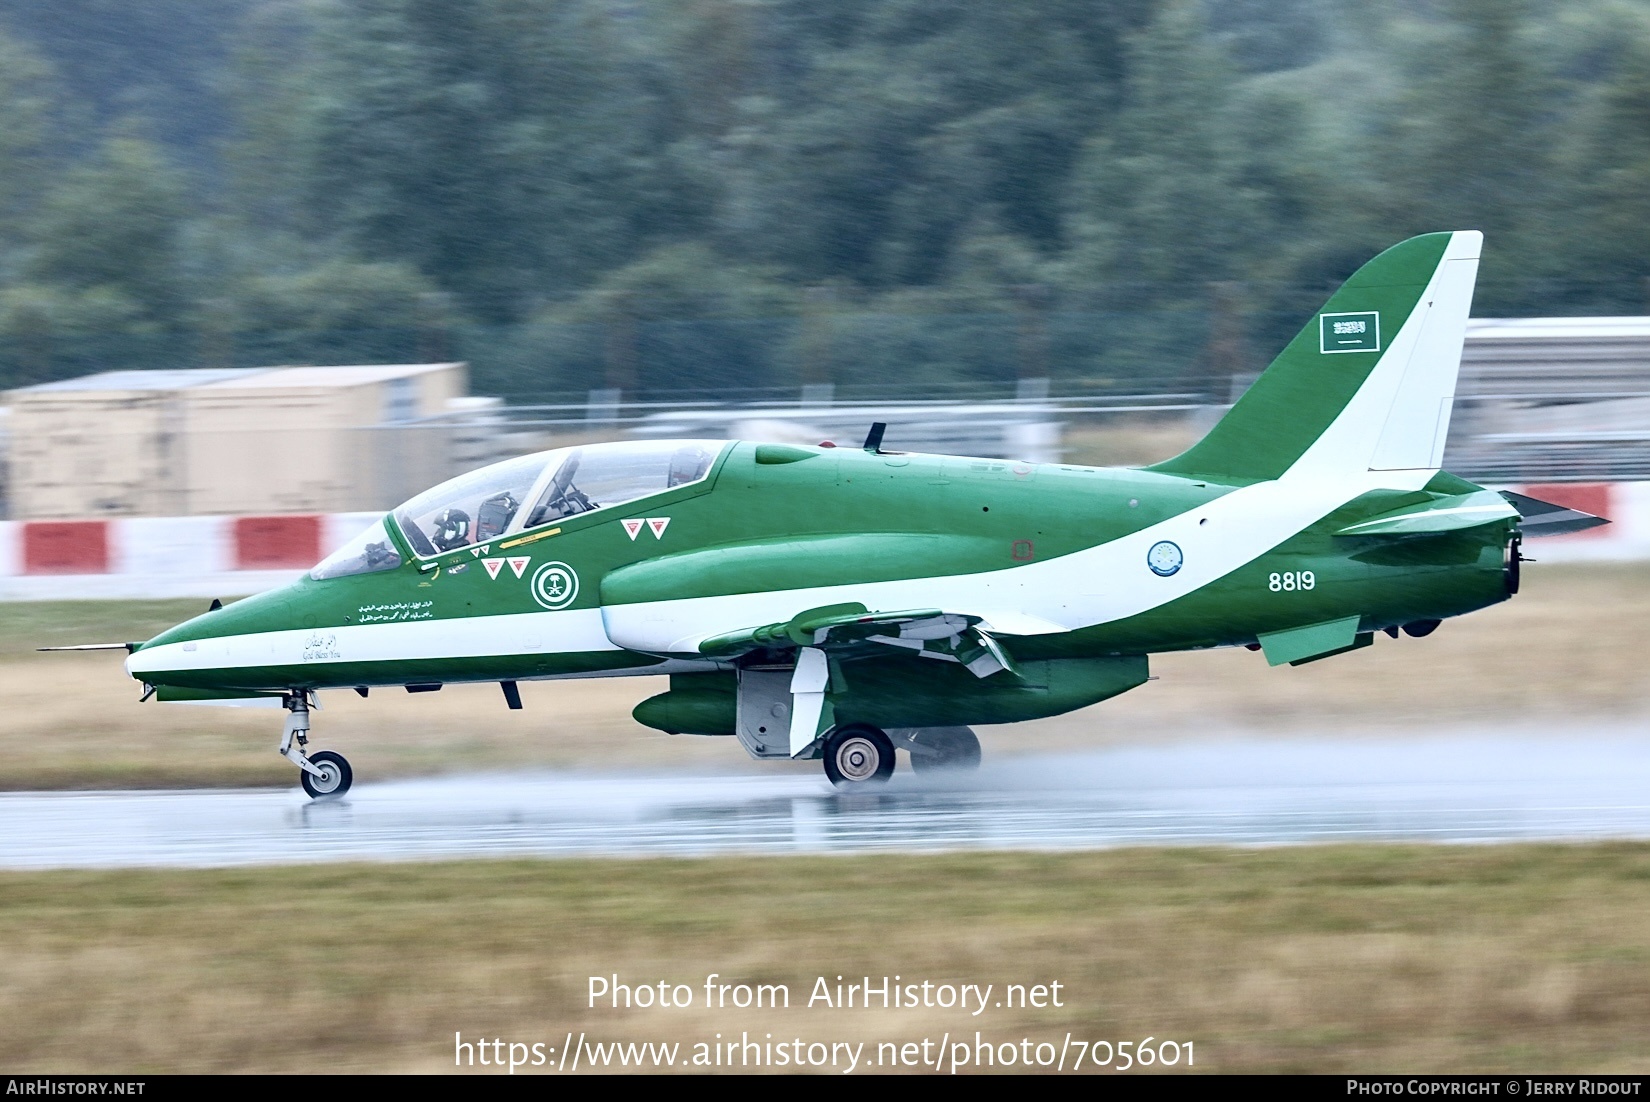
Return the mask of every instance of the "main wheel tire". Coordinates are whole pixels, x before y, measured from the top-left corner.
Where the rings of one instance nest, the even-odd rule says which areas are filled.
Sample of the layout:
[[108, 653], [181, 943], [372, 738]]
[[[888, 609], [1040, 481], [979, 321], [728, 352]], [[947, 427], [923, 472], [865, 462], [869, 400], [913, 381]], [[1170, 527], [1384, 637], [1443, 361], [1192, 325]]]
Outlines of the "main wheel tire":
[[322, 776], [317, 777], [306, 771], [301, 771], [300, 776], [302, 787], [313, 798], [333, 798], [341, 796], [349, 790], [353, 779], [351, 767], [343, 755], [330, 751], [321, 751], [309, 756], [309, 761], [321, 771]]
[[966, 727], [926, 729], [915, 735], [913, 741], [930, 749], [930, 753], [912, 752], [911, 765], [914, 772], [925, 773], [944, 771], [972, 771], [978, 769], [981, 762], [981, 748], [977, 737], [971, 729]]
[[839, 788], [881, 784], [891, 776], [895, 767], [895, 752], [892, 742], [882, 730], [866, 724], [850, 724], [835, 731], [826, 739], [824, 750], [824, 769], [832, 784]]
[[1442, 624], [1440, 619], [1427, 619], [1407, 623], [1402, 626], [1404, 633], [1415, 638], [1420, 638], [1430, 635]]

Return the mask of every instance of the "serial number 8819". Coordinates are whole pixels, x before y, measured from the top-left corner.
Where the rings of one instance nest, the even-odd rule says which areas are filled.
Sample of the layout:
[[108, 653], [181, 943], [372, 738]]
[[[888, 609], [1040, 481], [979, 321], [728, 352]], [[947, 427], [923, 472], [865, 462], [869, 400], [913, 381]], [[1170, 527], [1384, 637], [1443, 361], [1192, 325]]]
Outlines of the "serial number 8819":
[[1269, 574], [1268, 589], [1273, 592], [1286, 591], [1305, 591], [1315, 589], [1315, 572], [1309, 571], [1297, 571], [1276, 572]]

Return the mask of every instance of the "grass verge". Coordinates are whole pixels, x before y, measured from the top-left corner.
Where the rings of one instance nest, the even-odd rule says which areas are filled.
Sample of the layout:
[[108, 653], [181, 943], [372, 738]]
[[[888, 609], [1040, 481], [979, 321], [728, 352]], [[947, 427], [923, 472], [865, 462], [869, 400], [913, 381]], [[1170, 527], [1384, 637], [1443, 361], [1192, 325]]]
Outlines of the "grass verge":
[[[560, 1045], [568, 1030], [594, 1040], [694, 1041], [741, 1035], [875, 1043], [982, 1034], [996, 1040], [1193, 1040], [1198, 1071], [1640, 1072], [1650, 1069], [1643, 1041], [1650, 1001], [1650, 845], [1477, 847], [1402, 846], [772, 859], [481, 862], [231, 870], [0, 875], [0, 1064], [15, 1072], [451, 1070], [454, 1034]], [[829, 1009], [805, 1005], [816, 978], [898, 975], [908, 982], [1061, 984], [1063, 1008], [960, 1010]], [[617, 974], [627, 984], [688, 984], [692, 1009], [587, 1009], [587, 978]], [[706, 1010], [706, 974], [737, 982], [788, 985], [787, 1010]]]

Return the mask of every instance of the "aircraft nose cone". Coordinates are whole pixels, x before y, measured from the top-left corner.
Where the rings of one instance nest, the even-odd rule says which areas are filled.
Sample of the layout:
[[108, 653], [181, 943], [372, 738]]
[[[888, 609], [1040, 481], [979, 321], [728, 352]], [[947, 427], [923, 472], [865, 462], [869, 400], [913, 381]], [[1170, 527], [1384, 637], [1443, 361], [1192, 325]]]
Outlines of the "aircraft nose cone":
[[285, 587], [212, 609], [173, 627], [142, 644], [125, 662], [128, 676], [152, 683], [164, 681], [167, 672], [208, 670], [226, 665], [235, 638], [294, 628], [300, 624], [292, 587]]

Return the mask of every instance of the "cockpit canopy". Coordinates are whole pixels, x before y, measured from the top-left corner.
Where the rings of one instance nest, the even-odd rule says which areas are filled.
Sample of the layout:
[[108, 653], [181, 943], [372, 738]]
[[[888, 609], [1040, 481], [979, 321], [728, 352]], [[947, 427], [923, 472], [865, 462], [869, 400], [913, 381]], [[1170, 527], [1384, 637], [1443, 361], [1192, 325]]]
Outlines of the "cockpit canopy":
[[[608, 443], [562, 448], [505, 461], [461, 475], [411, 499], [392, 514], [416, 554], [428, 557], [587, 512], [619, 505], [706, 478], [726, 441], [670, 441]], [[402, 564], [382, 520], [319, 563], [310, 574], [317, 580], [392, 569]]]
[[394, 512], [394, 518], [414, 550], [423, 557], [447, 552], [590, 511], [611, 507], [704, 479], [725, 443], [721, 441], [688, 441], [675, 440], [608, 443], [562, 448], [509, 460], [455, 478], [415, 497]]

